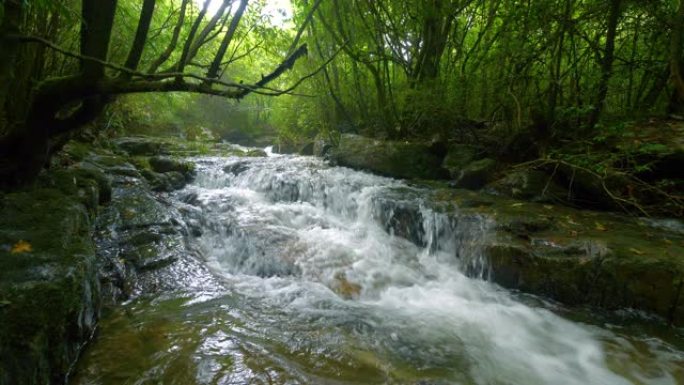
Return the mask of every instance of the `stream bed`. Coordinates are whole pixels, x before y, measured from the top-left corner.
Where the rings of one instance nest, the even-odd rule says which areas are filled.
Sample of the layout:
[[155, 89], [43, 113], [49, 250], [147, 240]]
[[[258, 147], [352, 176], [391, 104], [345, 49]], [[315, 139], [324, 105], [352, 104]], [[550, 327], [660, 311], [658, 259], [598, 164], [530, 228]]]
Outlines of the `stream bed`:
[[[612, 322], [611, 317], [566, 308], [532, 296], [511, 292], [487, 281], [480, 245], [493, 234], [491, 219], [480, 217], [455, 225], [448, 217], [421, 204], [421, 190], [399, 181], [331, 165], [312, 157], [270, 155], [262, 158], [212, 157], [195, 158], [198, 173], [193, 183], [168, 197], [189, 230], [184, 244], [188, 254], [166, 269], [157, 293], [137, 296], [103, 316], [97, 337], [87, 348], [70, 382], [77, 384], [599, 384], [684, 384], [684, 347], [677, 331], [655, 326]], [[387, 230], [387, 221], [397, 218], [383, 199], [398, 189], [412, 190], [411, 196], [421, 208], [421, 223], [414, 224], [422, 242], [412, 242]]]

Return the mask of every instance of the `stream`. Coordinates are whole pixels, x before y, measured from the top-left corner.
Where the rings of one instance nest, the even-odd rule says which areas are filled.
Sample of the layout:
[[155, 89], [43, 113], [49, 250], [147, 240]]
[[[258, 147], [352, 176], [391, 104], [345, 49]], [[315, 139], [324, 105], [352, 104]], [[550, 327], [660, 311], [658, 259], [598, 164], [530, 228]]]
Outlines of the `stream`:
[[[404, 182], [330, 165], [315, 157], [269, 155], [263, 158], [196, 157], [197, 175], [193, 183], [169, 197], [189, 228], [187, 260], [177, 261], [167, 277], [177, 287], [137, 297], [107, 314], [101, 321], [98, 336], [85, 352], [71, 382], [78, 384], [635, 384], [684, 384], [684, 348], [679, 340], [642, 326], [621, 325], [587, 311], [571, 310], [533, 296], [510, 292], [488, 282], [480, 248], [485, 238], [495, 236], [489, 218], [475, 218], [455, 224], [449, 218], [422, 205], [420, 188], [408, 186]], [[417, 244], [386, 230], [393, 213], [381, 200], [397, 189], [413, 190], [411, 196], [421, 208], [422, 223], [413, 224], [422, 241]]]

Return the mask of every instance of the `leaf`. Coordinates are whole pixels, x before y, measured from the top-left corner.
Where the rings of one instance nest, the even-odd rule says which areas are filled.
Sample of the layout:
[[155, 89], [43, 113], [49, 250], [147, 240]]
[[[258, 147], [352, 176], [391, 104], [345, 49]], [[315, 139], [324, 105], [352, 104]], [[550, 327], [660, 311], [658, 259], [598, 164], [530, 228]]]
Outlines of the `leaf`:
[[7, 306], [8, 306], [12, 304], [12, 302], [8, 300], [0, 300], [0, 307]]
[[595, 222], [595, 229], [599, 231], [605, 231], [607, 230], [605, 226], [598, 222]]
[[523, 203], [515, 203], [511, 204], [511, 207], [522, 207], [523, 205]]
[[635, 248], [630, 248], [629, 250], [634, 253], [638, 255], [642, 255], [646, 254], [644, 252], [639, 250]]
[[30, 252], [32, 251], [32, 247], [30, 243], [26, 241], [22, 240], [21, 240], [11, 247], [10, 253], [15, 254], [21, 253]]

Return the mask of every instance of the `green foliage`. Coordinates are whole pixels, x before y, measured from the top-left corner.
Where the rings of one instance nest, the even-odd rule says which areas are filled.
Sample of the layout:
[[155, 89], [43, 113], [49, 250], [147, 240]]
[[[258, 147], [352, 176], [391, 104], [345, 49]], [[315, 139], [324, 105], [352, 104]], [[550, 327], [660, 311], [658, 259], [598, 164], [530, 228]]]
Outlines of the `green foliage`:
[[[249, 142], [259, 137], [279, 135], [289, 139], [360, 131], [367, 135], [425, 137], [435, 134], [458, 135], [463, 118], [492, 122], [516, 130], [531, 125], [535, 111], [548, 118], [558, 137], [588, 140], [594, 145], [610, 146], [620, 135], [620, 128], [606, 121], [584, 136], [593, 111], [597, 111], [596, 95], [601, 81], [609, 3], [590, 0], [480, 1], [456, 0], [379, 0], [329, 1], [293, 0], [292, 22], [277, 26], [268, 21], [266, 0], [251, 1], [232, 41], [220, 72], [222, 81], [252, 85], [279, 65], [287, 55], [298, 29], [305, 23], [314, 5], [319, 6], [298, 42], [308, 44], [308, 56], [268, 86], [273, 90], [286, 89], [304, 76], [313, 75], [288, 94], [277, 98], [254, 95], [236, 102], [214, 97], [183, 94], [148, 94], [119, 98], [105, 120], [107, 127], [130, 134], [145, 133], [195, 136], [206, 128], [222, 139]], [[669, 61], [669, 27], [662, 24], [675, 11], [674, 2], [627, 2], [621, 10], [615, 43], [615, 57], [603, 114], [618, 121], [663, 108], [669, 99], [661, 76]], [[25, 0], [30, 10], [26, 28], [27, 34], [50, 37], [59, 47], [79, 47], [80, 0]], [[171, 43], [182, 0], [158, 0], [139, 68], [146, 71]], [[140, 0], [118, 0], [108, 60], [121, 65], [131, 48], [142, 4]], [[206, 42], [185, 70], [202, 78], [213, 60], [232, 16], [227, 14], [207, 36]], [[46, 66], [37, 71], [51, 78], [78, 72], [79, 61], [50, 51], [44, 59]], [[192, 0], [175, 48], [159, 71], [173, 71], [202, 2]], [[199, 25], [199, 32], [209, 25], [210, 14]], [[637, 155], [648, 155], [650, 150], [635, 150]], [[0, 21], [4, 9], [0, 1]]]

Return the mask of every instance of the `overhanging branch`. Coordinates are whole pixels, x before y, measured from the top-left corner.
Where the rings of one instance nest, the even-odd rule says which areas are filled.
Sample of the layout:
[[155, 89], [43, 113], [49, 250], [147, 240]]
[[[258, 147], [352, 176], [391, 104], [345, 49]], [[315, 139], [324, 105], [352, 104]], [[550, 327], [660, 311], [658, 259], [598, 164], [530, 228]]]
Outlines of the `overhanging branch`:
[[[96, 58], [79, 54], [63, 48], [42, 37], [22, 35], [12, 35], [7, 37], [23, 42], [40, 43], [66, 56], [81, 60], [94, 62], [128, 75], [135, 79], [127, 81], [115, 81], [107, 79], [102, 80], [99, 84], [108, 84], [113, 93], [125, 93], [125, 84], [130, 83], [130, 93], [137, 92], [160, 92], [179, 91], [194, 92], [240, 99], [251, 93], [255, 93], [270, 96], [276, 96], [288, 93], [294, 89], [293, 87], [283, 90], [270, 88], [266, 85], [293, 67], [296, 61], [307, 53], [306, 45], [303, 45], [287, 58], [271, 73], [254, 84], [244, 84], [209, 78], [189, 73], [181, 73], [177, 72], [150, 74], [132, 70], [123, 66]], [[161, 81], [169, 78], [192, 79], [200, 82], [201, 84], [182, 82], [175, 88]], [[217, 89], [212, 89], [214, 85], [222, 86], [233, 90]], [[106, 89], [101, 89], [99, 93], [106, 94]], [[88, 89], [94, 89], [90, 85]], [[272, 91], [266, 92], [260, 90]]]

